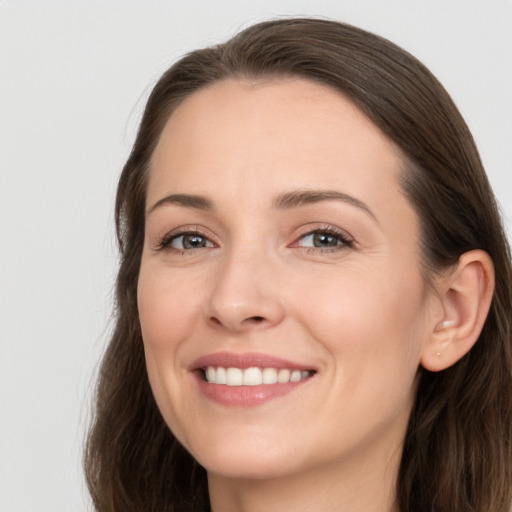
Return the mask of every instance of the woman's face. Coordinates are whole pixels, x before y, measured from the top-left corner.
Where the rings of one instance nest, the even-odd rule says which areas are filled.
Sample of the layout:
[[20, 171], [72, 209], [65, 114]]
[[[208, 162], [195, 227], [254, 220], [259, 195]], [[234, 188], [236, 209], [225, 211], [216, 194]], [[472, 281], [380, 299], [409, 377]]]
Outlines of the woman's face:
[[169, 119], [153, 156], [148, 187], [146, 233], [138, 286], [138, 303], [150, 383], [163, 417], [181, 443], [213, 475], [265, 478], [328, 468], [350, 468], [352, 460], [388, 463], [400, 450], [413, 401], [420, 357], [428, 336], [432, 303], [420, 273], [417, 218], [397, 181], [402, 165], [396, 148], [355, 106], [333, 90], [301, 79], [250, 83], [231, 80], [213, 85], [187, 98]]

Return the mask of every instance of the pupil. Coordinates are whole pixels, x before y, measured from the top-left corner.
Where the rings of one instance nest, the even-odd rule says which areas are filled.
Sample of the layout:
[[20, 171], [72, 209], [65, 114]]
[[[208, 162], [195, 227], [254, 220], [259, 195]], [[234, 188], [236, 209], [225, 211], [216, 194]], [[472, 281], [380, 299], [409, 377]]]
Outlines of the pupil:
[[202, 236], [198, 235], [186, 235], [183, 239], [183, 247], [187, 249], [191, 249], [205, 246], [205, 240]]
[[336, 237], [332, 235], [324, 233], [319, 233], [314, 235], [314, 244], [316, 247], [335, 246], [336, 246], [338, 241]]

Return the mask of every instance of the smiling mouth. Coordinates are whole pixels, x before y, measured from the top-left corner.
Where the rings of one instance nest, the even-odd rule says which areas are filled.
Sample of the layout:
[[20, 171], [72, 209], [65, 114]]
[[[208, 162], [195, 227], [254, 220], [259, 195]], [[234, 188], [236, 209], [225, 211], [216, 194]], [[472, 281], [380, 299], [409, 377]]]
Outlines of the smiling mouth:
[[312, 376], [316, 372], [313, 370], [302, 370], [282, 368], [274, 368], [268, 367], [264, 368], [256, 367], [243, 368], [214, 366], [208, 366], [200, 369], [202, 380], [210, 384], [224, 385], [229, 386], [253, 386], [295, 383], [305, 380]]
[[247, 407], [258, 406], [278, 398], [294, 393], [311, 382], [318, 372], [318, 368], [312, 368], [310, 365], [259, 352], [237, 353], [222, 351], [201, 356], [190, 364], [188, 368], [196, 383], [202, 395], [217, 404], [229, 407]]

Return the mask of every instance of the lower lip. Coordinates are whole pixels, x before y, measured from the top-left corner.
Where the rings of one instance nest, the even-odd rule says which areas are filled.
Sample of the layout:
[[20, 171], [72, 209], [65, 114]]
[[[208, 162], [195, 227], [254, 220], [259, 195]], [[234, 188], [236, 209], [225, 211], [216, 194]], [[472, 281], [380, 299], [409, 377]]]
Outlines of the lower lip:
[[254, 386], [231, 386], [207, 383], [196, 373], [196, 379], [203, 394], [212, 401], [225, 406], [244, 407], [250, 407], [260, 405], [279, 397], [282, 397], [296, 390], [313, 377], [309, 377], [297, 382], [258, 385]]

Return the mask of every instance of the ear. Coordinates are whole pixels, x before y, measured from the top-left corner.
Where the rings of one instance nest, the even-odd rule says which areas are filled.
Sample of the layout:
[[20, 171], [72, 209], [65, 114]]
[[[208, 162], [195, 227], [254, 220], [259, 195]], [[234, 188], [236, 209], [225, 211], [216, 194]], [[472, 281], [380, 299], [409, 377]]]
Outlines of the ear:
[[494, 290], [495, 277], [493, 264], [489, 255], [481, 250], [474, 250], [463, 254], [460, 258], [456, 267], [436, 281], [435, 285], [441, 305], [440, 314], [433, 318], [429, 333], [429, 338], [423, 348], [421, 356], [421, 364], [425, 369], [435, 372], [443, 370], [453, 365], [459, 360], [473, 347], [481, 332], [490, 307]]

